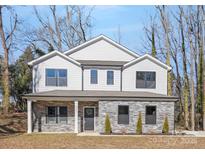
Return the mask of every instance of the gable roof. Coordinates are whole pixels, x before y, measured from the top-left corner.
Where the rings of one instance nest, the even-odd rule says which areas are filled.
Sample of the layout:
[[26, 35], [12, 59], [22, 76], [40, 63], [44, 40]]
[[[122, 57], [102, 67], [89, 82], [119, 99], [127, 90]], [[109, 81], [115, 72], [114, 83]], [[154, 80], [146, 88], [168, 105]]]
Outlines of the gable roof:
[[82, 65], [80, 63], [71, 58], [56, 50], [55, 50], [51, 52], [46, 54], [47, 55], [44, 55], [28, 63], [28, 65], [35, 65], [41, 62], [57, 55], [63, 58], [76, 65], [78, 66]]
[[172, 68], [171, 67], [163, 63], [157, 59], [148, 54], [146, 54], [142, 56], [136, 59], [135, 59], [124, 65], [124, 69], [125, 69], [137, 63], [146, 59], [148, 59], [158, 65], [168, 70], [169, 72]]
[[121, 45], [118, 43], [117, 43], [111, 39], [104, 35], [100, 35], [96, 37], [88, 41], [87, 41], [84, 43], [69, 50], [64, 52], [64, 54], [69, 55], [73, 53], [78, 51], [79, 50], [95, 43], [101, 40], [103, 40], [120, 49], [130, 55], [134, 57], [134, 58], [138, 58], [139, 56], [138, 54], [133, 51], [130, 50], [122, 45]]

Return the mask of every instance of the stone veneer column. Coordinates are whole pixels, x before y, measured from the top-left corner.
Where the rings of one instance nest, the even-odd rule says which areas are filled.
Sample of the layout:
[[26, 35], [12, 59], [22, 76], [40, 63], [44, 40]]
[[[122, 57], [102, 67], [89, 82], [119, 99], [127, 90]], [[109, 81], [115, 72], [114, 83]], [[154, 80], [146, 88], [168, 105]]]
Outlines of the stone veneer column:
[[27, 104], [27, 133], [32, 133], [32, 101], [29, 101], [28, 99]]
[[78, 101], [74, 101], [75, 107], [75, 126], [74, 133], [78, 133]]

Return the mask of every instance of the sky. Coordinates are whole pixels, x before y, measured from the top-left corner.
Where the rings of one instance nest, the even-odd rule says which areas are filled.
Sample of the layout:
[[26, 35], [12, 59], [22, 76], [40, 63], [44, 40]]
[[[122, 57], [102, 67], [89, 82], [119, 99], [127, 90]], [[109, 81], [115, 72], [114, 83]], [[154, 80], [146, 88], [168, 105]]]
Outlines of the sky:
[[[119, 27], [120, 27], [121, 35], [121, 44], [134, 51], [140, 54], [141, 53], [150, 52], [148, 51], [144, 51], [143, 46], [143, 38], [145, 34], [144, 30], [144, 26], [150, 23], [150, 15], [154, 15], [155, 10], [154, 12], [155, 7], [153, 6], [118, 6], [114, 5], [116, 6], [95, 6], [93, 11], [92, 14], [92, 22], [94, 26], [92, 29], [91, 33], [92, 37], [99, 36], [97, 35], [103, 34], [111, 38], [116, 41], [117, 41], [117, 35]], [[24, 25], [34, 26], [38, 25], [38, 23], [34, 15], [34, 13], [33, 6], [14, 6], [15, 10], [18, 15], [23, 21]], [[41, 15], [45, 15], [48, 14], [47, 9], [44, 8], [47, 6], [37, 6], [38, 9]], [[20, 54], [22, 54], [21, 50], [16, 52], [14, 52], [14, 59], [17, 59]], [[57, 13], [62, 14], [63, 14], [62, 9], [60, 9], [60, 7], [64, 7], [60, 5], [59, 9], [57, 9]], [[5, 21], [6, 25], [8, 20]], [[8, 19], [6, 16], [4, 17]]]

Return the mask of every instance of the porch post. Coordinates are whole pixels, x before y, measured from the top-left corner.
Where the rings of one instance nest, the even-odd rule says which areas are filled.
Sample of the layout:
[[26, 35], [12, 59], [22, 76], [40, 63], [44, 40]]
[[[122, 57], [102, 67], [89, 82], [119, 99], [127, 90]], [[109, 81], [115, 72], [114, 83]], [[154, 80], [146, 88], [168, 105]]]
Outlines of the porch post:
[[32, 101], [27, 100], [27, 133], [32, 133]]
[[75, 107], [75, 126], [74, 133], [78, 133], [78, 101], [76, 101], [78, 100], [74, 101]]

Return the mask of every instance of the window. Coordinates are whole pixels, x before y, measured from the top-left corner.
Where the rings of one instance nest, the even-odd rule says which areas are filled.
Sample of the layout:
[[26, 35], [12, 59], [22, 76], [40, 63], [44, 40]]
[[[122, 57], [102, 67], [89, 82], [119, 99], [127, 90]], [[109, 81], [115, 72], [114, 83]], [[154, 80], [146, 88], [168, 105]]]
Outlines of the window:
[[129, 124], [129, 106], [120, 106], [122, 105], [118, 106], [118, 124]]
[[91, 78], [91, 82], [90, 80], [91, 84], [97, 84], [98, 82], [98, 74], [97, 70], [91, 70], [91, 76], [90, 74]]
[[113, 85], [114, 83], [114, 72], [112, 71], [107, 71], [107, 85]]
[[46, 86], [67, 86], [67, 70], [65, 69], [46, 69]]
[[136, 88], [156, 88], [156, 73], [154, 72], [145, 72], [139, 71], [141, 72], [136, 72]]
[[54, 107], [48, 107], [48, 112], [47, 119], [47, 123], [52, 124], [53, 124], [57, 123], [57, 118], [56, 120], [57, 114], [57, 107], [53, 106]]
[[59, 122], [62, 123], [66, 124], [67, 122], [67, 107], [59, 107]]
[[46, 123], [51, 124], [59, 124], [57, 123], [66, 124], [67, 122], [67, 107], [65, 106], [50, 106], [48, 107], [47, 108], [47, 116], [46, 116], [47, 118]]
[[146, 114], [145, 123], [148, 124], [156, 124], [156, 106], [146, 106]]

